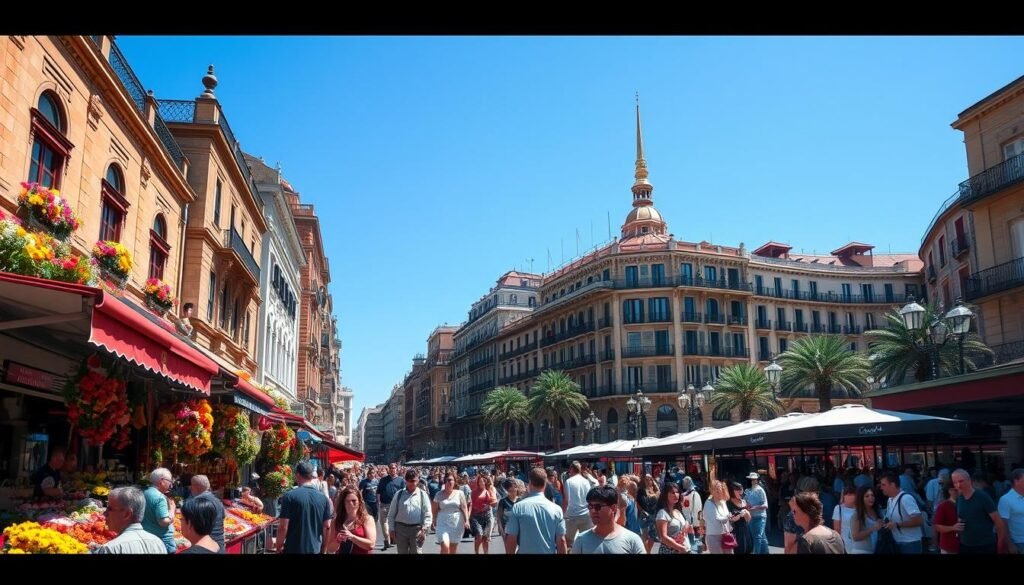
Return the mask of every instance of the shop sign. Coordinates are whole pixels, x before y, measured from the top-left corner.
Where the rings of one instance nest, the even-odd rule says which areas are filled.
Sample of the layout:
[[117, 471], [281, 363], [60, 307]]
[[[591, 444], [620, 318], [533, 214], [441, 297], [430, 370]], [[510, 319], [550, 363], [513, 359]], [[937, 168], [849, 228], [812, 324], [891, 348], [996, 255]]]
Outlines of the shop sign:
[[51, 373], [8, 360], [4, 360], [4, 381], [8, 383], [24, 387], [44, 390], [48, 390], [52, 389], [55, 379], [55, 375]]

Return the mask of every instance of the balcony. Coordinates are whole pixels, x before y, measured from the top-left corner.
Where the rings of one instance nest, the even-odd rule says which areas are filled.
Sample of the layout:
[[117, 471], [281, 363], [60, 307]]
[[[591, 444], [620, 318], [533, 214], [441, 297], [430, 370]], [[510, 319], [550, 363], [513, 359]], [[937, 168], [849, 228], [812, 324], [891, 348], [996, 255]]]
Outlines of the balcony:
[[659, 277], [642, 277], [634, 279], [613, 279], [615, 289], [630, 289], [653, 288], [667, 288], [675, 286], [674, 279], [664, 276]]
[[724, 325], [726, 320], [724, 314], [719, 313], [717, 314], [705, 314], [704, 318], [704, 322], [708, 324], [715, 324]]
[[803, 291], [784, 289], [762, 288], [754, 294], [767, 297], [816, 302], [858, 304], [890, 303], [895, 302], [892, 296], [887, 297], [881, 294], [862, 295], [844, 294], [832, 292]]
[[810, 332], [813, 333], [820, 334], [827, 333], [827, 327], [819, 323], [811, 324]]
[[966, 297], [969, 302], [975, 300], [1024, 285], [1024, 257], [1022, 257], [972, 274], [966, 281]]
[[525, 344], [520, 347], [508, 352], [503, 353], [499, 356], [499, 360], [502, 361], [508, 360], [537, 349], [538, 345], [538, 341], [533, 341], [533, 342]]
[[787, 321], [776, 321], [775, 326], [775, 331], [791, 331], [792, 327], [791, 322]]
[[681, 321], [685, 323], [703, 323], [703, 318], [702, 313], [698, 312], [684, 312], [681, 317]]
[[837, 325], [828, 325], [825, 332], [829, 334], [839, 334], [843, 333], [841, 326]]
[[678, 285], [683, 286], [720, 289], [751, 292], [753, 288], [752, 284], [724, 279], [716, 280], [706, 279], [701, 276], [691, 277], [683, 275], [677, 278]]
[[478, 359], [470, 363], [468, 368], [468, 372], [473, 372], [489, 365], [494, 365], [494, 360], [493, 356], [489, 356], [482, 358]]
[[590, 321], [582, 324], [576, 325], [556, 334], [550, 333], [545, 337], [540, 340], [540, 346], [544, 347], [590, 332], [595, 330], [594, 322]]
[[612, 349], [606, 349], [603, 353], [603, 359], [606, 361], [614, 361], [615, 357], [614, 350]]
[[704, 346], [696, 344], [684, 344], [683, 349], [683, 356], [696, 356], [705, 355], [706, 350]]
[[607, 386], [590, 387], [580, 390], [587, 398], [597, 398], [608, 397], [617, 395], [617, 387], [614, 385], [605, 385]]
[[537, 376], [543, 371], [539, 368], [535, 369], [527, 370], [519, 373], [499, 378], [499, 385], [503, 385], [515, 383]]
[[1006, 160], [960, 183], [959, 188], [959, 201], [961, 205], [967, 205], [978, 201], [987, 196], [1001, 191], [1024, 180], [1024, 153]]
[[598, 321], [598, 329], [603, 329], [608, 328], [613, 326], [613, 320], [609, 317], [607, 318], [600, 318]]
[[759, 361], [772, 361], [773, 355], [771, 352], [758, 352], [758, 357]]
[[472, 394], [477, 393], [481, 391], [490, 389], [494, 387], [494, 383], [492, 379], [491, 381], [487, 381], [473, 385], [469, 386], [467, 393]]
[[236, 255], [238, 260], [244, 265], [257, 283], [259, 282], [260, 274], [260, 267], [242, 238], [233, 227], [225, 231], [224, 239], [225, 243], [225, 247], [230, 249]]
[[957, 258], [969, 251], [970, 245], [968, 237], [964, 234], [958, 234], [950, 243], [950, 250], [953, 258]]
[[661, 356], [670, 356], [674, 355], [674, 347], [671, 343], [664, 345], [642, 346], [628, 346], [623, 348], [622, 353], [624, 358], [654, 357]]
[[852, 325], [854, 326], [847, 325], [843, 327], [843, 333], [846, 335], [860, 335], [862, 331], [862, 327], [858, 325]]
[[757, 319], [755, 322], [755, 327], [758, 329], [771, 329], [771, 320], [767, 320]]
[[747, 326], [747, 319], [745, 316], [741, 316], [730, 315], [728, 318], [728, 325], [735, 326]]
[[792, 331], [796, 332], [807, 333], [809, 328], [807, 323], [796, 322], [793, 325]]
[[652, 382], [645, 382], [639, 385], [625, 384], [620, 390], [619, 395], [629, 395], [634, 394], [641, 389], [645, 394], [670, 392], [674, 393], [678, 392], [677, 385], [677, 380], [659, 380]]
[[560, 362], [553, 363], [545, 369], [556, 370], [568, 370], [595, 364], [596, 362], [596, 355], [590, 355], [588, 356], [582, 356], [572, 359]]

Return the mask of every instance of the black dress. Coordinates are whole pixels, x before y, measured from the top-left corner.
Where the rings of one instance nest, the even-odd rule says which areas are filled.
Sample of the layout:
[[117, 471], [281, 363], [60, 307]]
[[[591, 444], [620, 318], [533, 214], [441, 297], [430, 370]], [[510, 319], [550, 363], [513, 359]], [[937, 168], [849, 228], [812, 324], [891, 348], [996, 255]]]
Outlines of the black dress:
[[[737, 546], [734, 550], [734, 554], [751, 554], [753, 547], [753, 541], [747, 519], [741, 519], [732, 524], [733, 533], [737, 541]], [[729, 511], [730, 515], [734, 515], [747, 508], [747, 506], [738, 506], [730, 499], [725, 502]]]

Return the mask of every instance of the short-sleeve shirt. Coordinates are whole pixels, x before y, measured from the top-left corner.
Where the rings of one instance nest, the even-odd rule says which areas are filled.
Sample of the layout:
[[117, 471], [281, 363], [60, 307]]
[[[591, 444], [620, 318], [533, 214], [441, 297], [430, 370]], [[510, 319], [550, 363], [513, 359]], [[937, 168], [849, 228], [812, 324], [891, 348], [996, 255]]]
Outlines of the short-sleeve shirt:
[[[936, 510], [933, 523], [937, 526], [952, 526], [956, 524], [958, 520], [956, 514], [956, 506], [947, 499], [939, 504]], [[941, 550], [951, 553], [959, 553], [959, 535], [955, 532], [940, 532], [936, 531], [939, 540], [938, 545]]]
[[[920, 516], [921, 512], [913, 495], [902, 491], [895, 496], [889, 499], [887, 503], [886, 516], [890, 521], [901, 523], [909, 520], [914, 516]], [[914, 527], [900, 527], [893, 531], [894, 540], [898, 543], [912, 543], [919, 542], [923, 536], [922, 526], [918, 525]]]
[[962, 545], [975, 547], [994, 544], [996, 540], [994, 532], [994, 523], [991, 517], [992, 512], [996, 512], [996, 507], [990, 496], [984, 491], [975, 489], [970, 499], [966, 499], [962, 494], [957, 498], [957, 515], [966, 524], [960, 535], [960, 541]]
[[281, 499], [279, 518], [288, 520], [287, 532], [283, 552], [287, 554], [319, 554], [321, 550], [323, 530], [323, 523], [329, 520], [332, 515], [330, 502], [324, 494], [313, 487], [301, 486], [286, 493]]
[[216, 509], [216, 513], [213, 527], [210, 536], [219, 545], [221, 554], [225, 553], [224, 525], [225, 515], [225, 510], [222, 501], [209, 491], [206, 491], [194, 497], [198, 499], [205, 499], [213, 503]]
[[579, 534], [574, 540], [571, 552], [573, 554], [646, 554], [646, 549], [640, 537], [630, 530], [621, 530], [613, 536], [603, 537], [596, 534], [592, 528]]
[[358, 484], [365, 504], [377, 504], [377, 490], [379, 483], [378, 479], [365, 478]]
[[156, 488], [151, 486], [144, 491], [145, 507], [142, 523], [144, 530], [160, 538], [170, 550], [175, 550], [173, 522], [166, 527], [160, 526], [159, 520], [170, 516], [169, 509], [165, 495]]
[[998, 509], [1000, 516], [1007, 524], [1011, 542], [1017, 543], [1024, 543], [1024, 496], [1012, 488], [1000, 498], [998, 505]]
[[505, 530], [507, 535], [517, 536], [518, 554], [553, 554], [557, 552], [556, 542], [558, 537], [565, 535], [565, 524], [561, 508], [538, 493], [531, 493], [516, 502], [512, 508]]
[[845, 547], [847, 551], [854, 549], [855, 546], [852, 533], [852, 522], [853, 518], [856, 513], [856, 509], [841, 505], [837, 505], [834, 509], [832, 517], [834, 528], [835, 522], [840, 522], [840, 534], [844, 542]]
[[[745, 491], [744, 498], [750, 507], [762, 506], [767, 504], [767, 497], [763, 488], [759, 485]], [[765, 508], [750, 512], [752, 517], [767, 517], [767, 509]]]

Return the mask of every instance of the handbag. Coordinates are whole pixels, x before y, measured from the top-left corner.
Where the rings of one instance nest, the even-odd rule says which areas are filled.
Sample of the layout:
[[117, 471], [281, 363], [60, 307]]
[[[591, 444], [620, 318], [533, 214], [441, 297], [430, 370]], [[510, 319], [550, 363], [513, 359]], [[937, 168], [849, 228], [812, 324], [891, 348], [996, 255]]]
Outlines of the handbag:
[[738, 542], [734, 534], [730, 532], [722, 533], [721, 541], [721, 545], [723, 549], [730, 550], [734, 549], [738, 547]]

